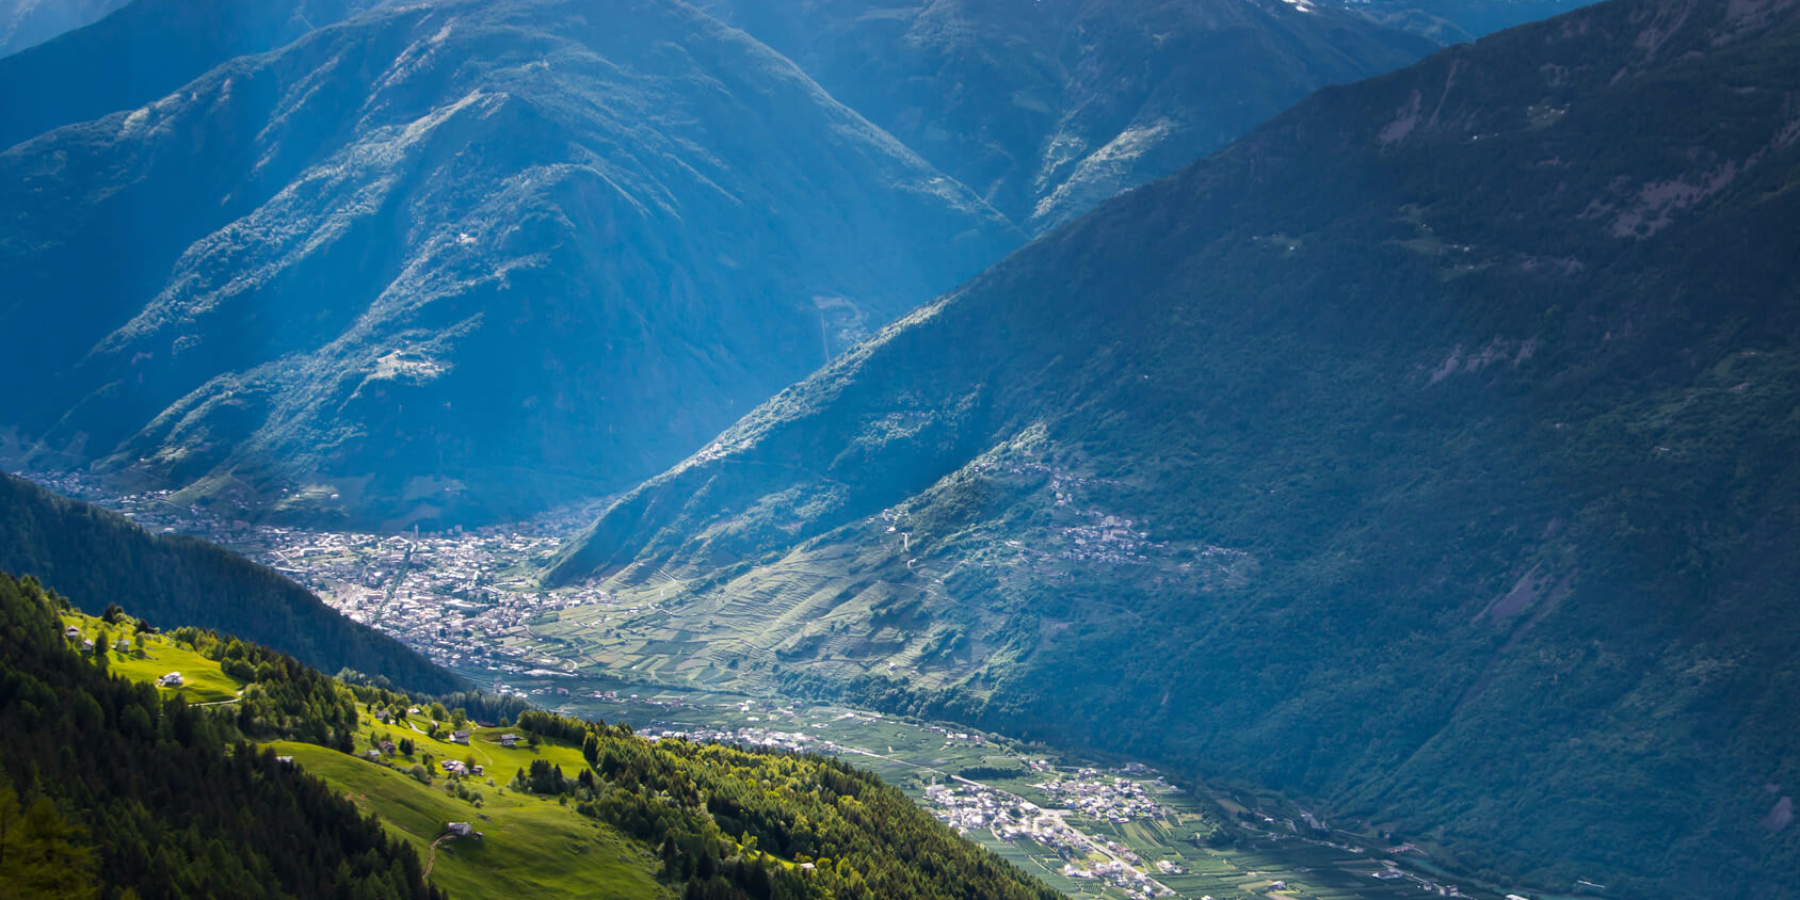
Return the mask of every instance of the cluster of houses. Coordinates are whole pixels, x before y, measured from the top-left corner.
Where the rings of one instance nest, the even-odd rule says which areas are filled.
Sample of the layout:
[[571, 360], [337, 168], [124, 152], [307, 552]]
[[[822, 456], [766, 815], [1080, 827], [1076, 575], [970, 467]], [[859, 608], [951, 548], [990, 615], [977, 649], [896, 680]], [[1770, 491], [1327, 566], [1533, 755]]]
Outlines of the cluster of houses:
[[[1158, 882], [1142, 868], [1143, 859], [1128, 847], [1084, 834], [1066, 822], [1067, 810], [1046, 810], [1015, 794], [960, 779], [947, 784], [933, 784], [926, 789], [926, 799], [938, 818], [965, 834], [975, 830], [986, 830], [1005, 842], [1028, 838], [1052, 850], [1069, 862], [1062, 872], [1070, 878], [1101, 880], [1134, 898], [1174, 897], [1174, 892]], [[1106, 855], [1106, 861], [1092, 861], [1096, 855]]]
[[478, 764], [471, 766], [460, 760], [446, 759], [441, 764], [445, 772], [450, 775], [479, 777], [485, 774], [484, 766]]
[[983, 745], [987, 743], [986, 737], [979, 733], [954, 732], [944, 727], [929, 724], [925, 729], [943, 736], [949, 744]]
[[1118, 889], [1135, 900], [1176, 895], [1143, 868], [1143, 858], [1126, 846], [1080, 832], [1066, 820], [1070, 810], [1047, 810], [1015, 794], [962, 779], [949, 783], [925, 788], [925, 799], [936, 817], [962, 833], [985, 830], [1003, 841], [1036, 840], [1068, 861], [1062, 872], [1070, 878], [1093, 878]]
[[[96, 645], [95, 639], [83, 639], [79, 628], [71, 625], [65, 628], [63, 634], [66, 640], [73, 642], [79, 640], [84, 652], [92, 652]], [[111, 649], [116, 653], [125, 654], [130, 652], [132, 648], [130, 641], [125, 638], [121, 637], [112, 642]], [[179, 679], [174, 683], [179, 684]], [[174, 677], [179, 678], [178, 674]]]
[[[1119, 824], [1138, 819], [1159, 819], [1167, 816], [1167, 811], [1150, 795], [1145, 783], [1116, 776], [1108, 778], [1095, 769], [1079, 769], [1073, 778], [1061, 776], [1033, 786], [1058, 802], [1065, 803], [1093, 819]], [[1154, 784], [1166, 790], [1167, 786], [1159, 776]]]
[[750, 748], [772, 749], [798, 753], [837, 755], [843, 753], [843, 748], [836, 743], [803, 733], [779, 731], [757, 727], [743, 727], [735, 730], [699, 728], [689, 731], [673, 730], [660, 727], [649, 727], [637, 733], [652, 742], [667, 739], [684, 739], [699, 742], [733, 744]]
[[1064, 864], [1062, 872], [1068, 878], [1101, 880], [1118, 889], [1133, 900], [1174, 897], [1176, 893], [1171, 889], [1157, 882], [1141, 870], [1119, 860], [1089, 861], [1079, 865], [1073, 862]]
[[283, 529], [257, 529], [255, 546], [244, 546], [244, 535], [219, 534], [221, 541], [318, 590], [341, 614], [390, 633], [441, 665], [528, 675], [516, 657], [523, 653], [498, 650], [502, 637], [520, 633], [532, 617], [587, 604], [615, 602], [609, 594], [588, 586], [552, 593], [532, 590], [526, 582], [504, 580], [502, 572], [520, 560], [543, 554], [555, 546], [566, 522], [536, 521], [465, 531], [378, 537]]

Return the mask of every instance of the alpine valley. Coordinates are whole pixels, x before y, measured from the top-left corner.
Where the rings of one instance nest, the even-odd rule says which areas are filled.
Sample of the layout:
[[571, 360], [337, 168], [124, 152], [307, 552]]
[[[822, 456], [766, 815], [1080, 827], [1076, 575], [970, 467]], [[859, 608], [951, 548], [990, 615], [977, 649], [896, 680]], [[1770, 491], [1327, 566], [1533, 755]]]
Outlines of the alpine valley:
[[[679, 1], [476, 0], [387, 5], [351, 0], [139, 0], [105, 19], [0, 61], [0, 262], [9, 283], [0, 328], [40, 337], [7, 358], [0, 376], [42, 385], [0, 415], [16, 458], [39, 468], [84, 467], [131, 486], [169, 486], [232, 515], [393, 529], [504, 521], [535, 513], [569, 496], [618, 492], [683, 458], [767, 397], [1025, 241], [1027, 235], [1220, 146], [1315, 88], [1392, 69], [1429, 52], [1430, 40], [1342, 11], [1301, 12], [1278, 0], [1114, 3], [1084, 12], [1069, 4], [993, 3], [991, 12], [914, 11], [921, 23], [953, 15], [945, 40], [918, 51], [883, 27], [868, 36], [830, 37], [853, 22], [887, 20], [858, 2], [814, 14], [800, 3], [756, 7], [792, 27], [739, 31]], [[796, 42], [786, 58], [751, 35]], [[910, 92], [900, 97], [857, 89], [875, 83]], [[1111, 22], [1092, 47], [1075, 36]]]
[[625, 900], [1267, 900], [1800, 898], [1800, 594], [1800, 0], [0, 0], [0, 613], [0, 893], [11, 899], [607, 897]]
[[[1267, 784], [1392, 831], [1428, 835], [1465, 865], [1568, 890], [1579, 878], [1631, 896], [1790, 896], [1800, 845], [1783, 811], [1796, 776], [1796, 605], [1800, 371], [1800, 5], [1620, 0], [1453, 48], [1401, 72], [1317, 94], [1224, 151], [1055, 231], [772, 399], [683, 463], [619, 499], [549, 570], [553, 583], [599, 578], [616, 591], [682, 592], [642, 616], [648, 635], [600, 651], [617, 669], [672, 655], [658, 673], [721, 685], [753, 682], [983, 725], [1056, 744], [1126, 752], [1194, 775]], [[740, 640], [768, 656], [734, 669]]]

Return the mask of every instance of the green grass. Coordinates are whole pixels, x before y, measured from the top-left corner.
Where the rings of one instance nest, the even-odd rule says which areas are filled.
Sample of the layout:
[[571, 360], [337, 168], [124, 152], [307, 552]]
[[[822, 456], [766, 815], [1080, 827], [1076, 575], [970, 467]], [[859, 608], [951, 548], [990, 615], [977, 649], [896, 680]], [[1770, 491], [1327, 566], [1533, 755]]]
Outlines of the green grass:
[[[480, 808], [445, 792], [441, 775], [428, 787], [400, 770], [309, 744], [278, 742], [271, 744], [279, 754], [293, 756], [297, 764], [345, 793], [352, 801], [380, 817], [392, 833], [415, 845], [423, 857], [432, 859], [431, 843], [443, 834], [446, 822], [469, 821], [484, 836], [479, 840], [460, 838], [439, 844], [432, 862], [431, 880], [458, 898], [512, 898], [534, 896], [596, 896], [614, 898], [659, 898], [671, 895], [652, 875], [656, 864], [646, 850], [609, 828], [551, 800], [486, 786], [485, 777], [467, 782], [483, 796]], [[420, 752], [431, 752], [440, 759], [451, 745], [423, 739]], [[484, 758], [478, 746], [473, 755]]]
[[[374, 748], [381, 739], [412, 738], [417, 747], [411, 757], [395, 756], [381, 764], [313, 744], [277, 740], [268, 745], [381, 819], [391, 833], [413, 845], [431, 865], [431, 880], [459, 900], [513, 900], [520, 897], [573, 896], [652, 900], [673, 896], [654, 876], [659, 864], [645, 848], [611, 828], [553, 800], [503, 789], [515, 772], [537, 758], [550, 760], [572, 774], [586, 766], [578, 749], [547, 741], [536, 747], [502, 748], [498, 740], [509, 728], [473, 728], [470, 746], [427, 737], [429, 716], [414, 717], [420, 732], [403, 723], [379, 723], [368, 709], [359, 705], [358, 752]], [[107, 651], [110, 672], [150, 684], [168, 672], [180, 671], [185, 682], [180, 688], [158, 688], [164, 696], [180, 695], [195, 703], [233, 703], [243, 685], [223, 673], [220, 664], [163, 636], [145, 634], [142, 654]], [[480, 807], [444, 789], [450, 783], [440, 764], [450, 758], [471, 760], [488, 771], [463, 783], [482, 797]], [[121, 635], [131, 640], [132, 619], [109, 627], [97, 618], [74, 613], [63, 615], [64, 626], [76, 626], [83, 639], [94, 639], [104, 629], [115, 642]], [[472, 823], [484, 836], [479, 840], [459, 838], [431, 847], [451, 821]], [[430, 754], [433, 784], [421, 783], [405, 771]], [[453, 729], [446, 721], [441, 732], [447, 737]]]
[[[184, 684], [176, 688], [158, 687], [159, 692], [165, 696], [182, 696], [192, 703], [220, 703], [234, 700], [243, 684], [222, 673], [219, 664], [160, 635], [145, 634], [143, 645], [144, 656], [140, 659], [134, 650], [123, 654], [108, 650], [108, 664], [112, 672], [134, 680], [152, 683], [169, 672], [181, 672]], [[61, 617], [65, 626], [73, 625], [81, 630], [81, 639], [95, 639], [104, 628], [111, 642], [123, 637], [132, 640], [130, 619], [123, 626], [106, 626], [100, 619], [78, 614], [66, 614]]]
[[[549, 740], [532, 749], [522, 742], [515, 748], [501, 747], [499, 737], [517, 728], [470, 726], [470, 745], [427, 736], [433, 722], [428, 715], [411, 716], [408, 722], [380, 723], [367, 708], [359, 706], [358, 753], [376, 748], [381, 739], [411, 738], [416, 746], [411, 756], [395, 755], [378, 763], [312, 745], [278, 741], [274, 746], [378, 816], [397, 835], [419, 847], [422, 856], [430, 856], [429, 846], [451, 821], [469, 822], [484, 835], [481, 840], [453, 839], [437, 846], [431, 878], [457, 898], [596, 895], [612, 898], [661, 898], [670, 894], [653, 876], [658, 864], [646, 849], [610, 828], [550, 799], [506, 790], [505, 785], [534, 759], [545, 759], [572, 775], [587, 766], [578, 749]], [[451, 758], [483, 766], [483, 775], [467, 777], [462, 784], [482, 797], [479, 808], [444, 789], [451, 783], [440, 765]], [[432, 785], [425, 785], [404, 771], [423, 763], [429, 754]], [[439, 731], [446, 739], [454, 729], [444, 721]]]

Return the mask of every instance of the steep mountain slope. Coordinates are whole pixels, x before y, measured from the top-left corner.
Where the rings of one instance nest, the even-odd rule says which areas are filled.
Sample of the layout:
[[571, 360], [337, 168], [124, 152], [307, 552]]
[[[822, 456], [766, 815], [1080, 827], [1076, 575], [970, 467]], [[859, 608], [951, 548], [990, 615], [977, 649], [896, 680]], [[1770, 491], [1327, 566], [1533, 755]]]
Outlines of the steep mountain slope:
[[1548, 18], [1591, 4], [1596, 0], [1439, 0], [1421, 3], [1416, 0], [1338, 0], [1344, 9], [1361, 14], [1381, 24], [1414, 32], [1443, 44], [1463, 42], [1503, 29]]
[[124, 603], [156, 625], [185, 624], [222, 629], [283, 648], [310, 664], [334, 673], [345, 667], [386, 678], [417, 691], [440, 692], [458, 689], [460, 681], [387, 636], [338, 615], [311, 593], [274, 572], [206, 542], [182, 536], [154, 536], [115, 513], [52, 494], [22, 479], [0, 473], [0, 569], [35, 576], [59, 587], [85, 609], [96, 614], [109, 603]]
[[109, 0], [99, 4], [18, 1], [33, 14], [78, 12], [92, 5], [95, 12], [117, 10], [115, 15], [84, 17], [83, 27], [0, 60], [0, 149], [52, 129], [149, 104], [232, 57], [263, 52], [287, 43], [313, 29], [333, 24], [377, 4], [378, 0], [143, 0], [122, 4]]
[[[346, 686], [273, 650], [188, 626], [148, 635], [115, 606], [103, 620], [77, 614], [38, 584], [0, 571], [0, 870], [10, 899], [41, 900], [118, 896], [441, 898], [445, 887], [460, 899], [607, 897], [613, 900], [1053, 900], [1057, 895], [992, 853], [964, 840], [873, 774], [821, 757], [636, 737], [627, 726], [608, 727], [527, 709], [505, 727], [475, 727], [465, 710], [364, 685]], [[169, 669], [181, 670], [181, 685], [156, 684]], [[450, 822], [468, 822], [478, 833], [459, 837]]]
[[[235, 646], [235, 659], [258, 677], [222, 710], [202, 709], [145, 683], [112, 674], [112, 666], [146, 662], [142, 636], [133, 650], [115, 654], [103, 644], [87, 655], [62, 635], [68, 624], [58, 598], [35, 583], [0, 572], [0, 873], [8, 897], [20, 900], [80, 900], [117, 896], [242, 898], [355, 897], [373, 900], [442, 900], [444, 894], [423, 882], [420, 855], [321, 782], [247, 743], [246, 737], [303, 734], [321, 741], [354, 728], [355, 708], [330, 680], [277, 653]], [[150, 637], [159, 652], [175, 642]]]
[[0, 0], [0, 57], [40, 43], [62, 33], [90, 23], [125, 4], [126, 0]]
[[1624, 896], [1787, 896], [1800, 847], [1789, 813], [1800, 770], [1795, 534], [1800, 475], [1800, 4], [1620, 0], [1453, 48], [1399, 73], [1323, 92], [1221, 153], [1049, 235], [769, 402], [687, 461], [616, 502], [549, 574], [553, 582], [600, 576], [627, 594], [653, 580], [666, 601], [630, 625], [644, 655], [686, 654], [679, 670], [713, 683], [776, 682], [972, 719], [1032, 736], [1132, 752], [1201, 774], [1249, 779], [1416, 838], [1443, 859], [1565, 890], [1582, 877]]
[[983, 197], [1018, 225], [1036, 232], [1068, 220], [1120, 191], [1168, 174], [1236, 138], [1319, 87], [1377, 74], [1416, 60], [1437, 45], [1413, 35], [1374, 24], [1356, 13], [1271, 0], [1036, 0], [1032, 2], [937, 0], [894, 3], [868, 0], [703, 0], [698, 5], [750, 32], [797, 62], [827, 90]]
[[850, 343], [994, 259], [1020, 237], [983, 203], [829, 97], [776, 53], [674, 1], [486, 0], [379, 9], [271, 53], [233, 60], [149, 106], [47, 133], [0, 155], [0, 268], [13, 288], [0, 304], [0, 332], [34, 337], [0, 364], [0, 378], [39, 387], [10, 406], [4, 423], [47, 452], [192, 486], [187, 498], [393, 527], [518, 515], [569, 496], [622, 488], [689, 453], [733, 419]]

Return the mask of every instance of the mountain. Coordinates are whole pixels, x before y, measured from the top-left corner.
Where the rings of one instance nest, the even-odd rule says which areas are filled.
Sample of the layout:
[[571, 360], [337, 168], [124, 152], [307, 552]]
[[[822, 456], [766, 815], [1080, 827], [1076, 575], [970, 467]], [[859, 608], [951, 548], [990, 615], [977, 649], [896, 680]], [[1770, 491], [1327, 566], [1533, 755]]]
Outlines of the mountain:
[[34, 336], [0, 364], [0, 376], [34, 385], [0, 423], [38, 462], [80, 465], [187, 488], [177, 499], [221, 504], [229, 511], [393, 528], [512, 518], [570, 498], [624, 488], [691, 451], [743, 412], [844, 349], [853, 340], [971, 274], [1022, 239], [987, 205], [832, 98], [777, 53], [673, 0], [450, 0], [370, 11], [266, 54], [235, 58], [149, 105], [42, 134], [0, 153], [0, 267], [12, 289], [0, 306], [0, 333]]
[[701, 0], [700, 7], [745, 30], [795, 61], [828, 91], [975, 192], [1019, 226], [1038, 233], [1074, 217], [1122, 190], [1164, 176], [1235, 139], [1319, 87], [1378, 74], [1417, 60], [1438, 44], [1342, 10], [1279, 0], [943, 0], [899, 2], [864, 0]]
[[546, 574], [551, 584], [597, 578], [626, 598], [662, 596], [611, 663], [714, 686], [778, 684], [993, 727], [1026, 738], [1129, 753], [1183, 772], [1281, 790], [1338, 821], [1408, 836], [1441, 863], [1566, 894], [1582, 878], [1617, 896], [1789, 896], [1800, 847], [1791, 812], [1800, 766], [1796, 527], [1800, 466], [1800, 3], [1618, 0], [1451, 48], [1396, 73], [1320, 92], [1227, 149], [1048, 235], [768, 401], [685, 462], [619, 498]]
[[86, 25], [0, 60], [0, 150], [54, 128], [149, 104], [233, 57], [263, 52], [285, 44], [315, 28], [332, 25], [380, 0], [150, 0], [83, 2], [16, 0], [20, 14], [29, 18], [77, 15], [68, 26]]
[[147, 634], [115, 606], [101, 619], [81, 615], [39, 584], [0, 572], [0, 877], [17, 900], [136, 896], [420, 898], [592, 897], [626, 900], [928, 900], [1047, 900], [1059, 896], [989, 851], [963, 839], [875, 776], [821, 756], [636, 737], [629, 729], [528, 710], [500, 726], [478, 726], [463, 709], [379, 688], [337, 682], [277, 651], [189, 626]]
[[1548, 18], [1591, 4], [1596, 0], [1439, 0], [1425, 4], [1414, 0], [1340, 0], [1344, 9], [1361, 14], [1381, 24], [1414, 32], [1443, 44], [1463, 42], [1503, 29]]
[[75, 0], [68, 2], [53, 0], [0, 0], [0, 56], [7, 55], [42, 42], [62, 33], [92, 22], [124, 4], [128, 0]]
[[[62, 600], [33, 581], [0, 572], [0, 871], [9, 896], [25, 900], [83, 900], [116, 896], [229, 898], [353, 896], [375, 900], [440, 900], [445, 895], [424, 882], [420, 855], [327, 785], [245, 742], [246, 733], [328, 735], [354, 724], [355, 708], [330, 680], [277, 653], [235, 645], [229, 662], [247, 665], [256, 678], [239, 697], [221, 702], [228, 710], [199, 708], [141, 678], [118, 677], [116, 670], [157, 663], [144, 651], [220, 667], [170, 638], [138, 635], [132, 650], [116, 654], [103, 645], [87, 655], [63, 635], [66, 626], [98, 635], [97, 622], [63, 614]], [[136, 624], [111, 616], [125, 630]]]
[[283, 648], [316, 667], [335, 672], [345, 668], [386, 677], [392, 682], [418, 691], [441, 692], [459, 689], [461, 682], [389, 637], [344, 618], [300, 586], [266, 568], [206, 542], [185, 536], [152, 535], [111, 511], [57, 496], [23, 479], [0, 473], [0, 570], [32, 575], [61, 588], [82, 608], [96, 614], [110, 603], [123, 603], [155, 625], [186, 624], [222, 629]]

